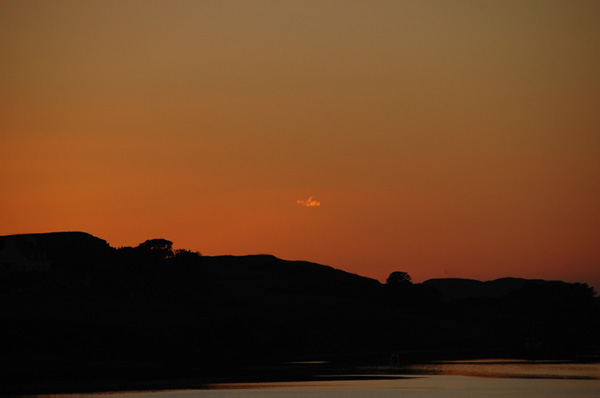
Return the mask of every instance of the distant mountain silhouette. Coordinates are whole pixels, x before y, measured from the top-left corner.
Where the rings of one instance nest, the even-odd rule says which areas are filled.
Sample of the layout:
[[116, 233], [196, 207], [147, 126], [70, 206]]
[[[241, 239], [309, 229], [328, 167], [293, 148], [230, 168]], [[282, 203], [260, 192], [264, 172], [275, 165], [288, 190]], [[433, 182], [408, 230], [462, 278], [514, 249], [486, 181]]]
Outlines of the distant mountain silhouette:
[[[94, 259], [105, 255], [112, 249], [107, 242], [84, 232], [55, 232], [53, 233], [23, 234], [4, 236], [0, 236], [0, 262], [7, 263], [17, 263], [26, 259], [32, 261], [43, 259], [57, 263], [79, 259]], [[20, 255], [20, 260], [10, 256]]]
[[351, 297], [364, 295], [380, 286], [379, 281], [318, 264], [301, 261], [290, 261], [282, 260], [271, 255], [250, 255], [246, 256], [227, 256], [203, 257], [203, 263], [215, 280], [219, 281], [219, 289], [243, 291], [262, 291], [266, 289], [284, 294], [301, 294], [327, 296], [342, 296]]
[[539, 284], [547, 282], [541, 279], [503, 278], [484, 282], [471, 279], [449, 278], [442, 278], [440, 279], [430, 279], [424, 282], [423, 285], [436, 289], [440, 292], [442, 301], [457, 300], [471, 298], [485, 297], [489, 298], [505, 296], [510, 293], [518, 290], [529, 284]]
[[211, 380], [239, 380], [266, 376], [255, 371], [269, 365], [271, 378], [287, 369], [285, 362], [326, 359], [336, 366], [389, 364], [390, 356], [404, 361], [457, 358], [490, 357], [562, 358], [600, 353], [600, 311], [592, 289], [585, 284], [506, 278], [486, 282], [464, 279], [433, 279], [416, 285], [400, 270], [387, 284], [320, 264], [301, 261], [286, 261], [270, 255], [232, 256], [206, 256], [186, 250], [172, 250], [172, 242], [165, 239], [150, 239], [135, 247], [113, 248], [106, 241], [82, 232], [0, 236], [0, 368], [0, 392], [71, 391], [83, 383], [130, 383], [138, 379], [202, 377]]

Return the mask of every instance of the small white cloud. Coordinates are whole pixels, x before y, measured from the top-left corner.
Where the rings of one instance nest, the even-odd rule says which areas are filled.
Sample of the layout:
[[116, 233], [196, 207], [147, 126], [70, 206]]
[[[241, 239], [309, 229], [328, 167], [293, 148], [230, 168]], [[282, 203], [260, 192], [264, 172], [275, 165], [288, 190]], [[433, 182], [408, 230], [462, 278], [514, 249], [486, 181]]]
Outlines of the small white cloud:
[[304, 200], [297, 200], [297, 204], [299, 204], [308, 207], [319, 207], [320, 205], [320, 201], [316, 200], [311, 195], [308, 199]]

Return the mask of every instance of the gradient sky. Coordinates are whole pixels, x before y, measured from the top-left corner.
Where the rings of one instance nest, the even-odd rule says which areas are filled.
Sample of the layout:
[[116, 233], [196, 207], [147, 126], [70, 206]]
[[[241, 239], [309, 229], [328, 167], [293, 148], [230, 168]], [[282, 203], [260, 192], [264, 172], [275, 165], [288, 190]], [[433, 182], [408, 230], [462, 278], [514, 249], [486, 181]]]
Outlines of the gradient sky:
[[207, 255], [270, 253], [282, 258], [314, 261], [382, 280], [393, 270], [405, 270], [417, 281], [435, 277], [463, 277], [487, 280], [507, 276], [588, 282], [600, 290], [600, 4], [597, 0], [332, 1], [17, 1], [0, 1], [0, 234], [81, 230], [107, 240], [112, 246], [136, 245], [149, 238], [170, 238], [176, 247], [197, 250]]

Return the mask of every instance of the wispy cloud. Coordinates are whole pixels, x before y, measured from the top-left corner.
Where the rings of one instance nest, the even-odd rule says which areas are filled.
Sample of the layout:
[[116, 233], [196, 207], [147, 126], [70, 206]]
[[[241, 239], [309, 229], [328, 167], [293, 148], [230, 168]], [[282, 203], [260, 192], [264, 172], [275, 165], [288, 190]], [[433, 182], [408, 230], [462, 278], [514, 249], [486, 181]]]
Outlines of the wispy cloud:
[[319, 207], [321, 202], [313, 198], [313, 196], [310, 196], [308, 199], [304, 200], [297, 200], [297, 204], [299, 204], [308, 207]]

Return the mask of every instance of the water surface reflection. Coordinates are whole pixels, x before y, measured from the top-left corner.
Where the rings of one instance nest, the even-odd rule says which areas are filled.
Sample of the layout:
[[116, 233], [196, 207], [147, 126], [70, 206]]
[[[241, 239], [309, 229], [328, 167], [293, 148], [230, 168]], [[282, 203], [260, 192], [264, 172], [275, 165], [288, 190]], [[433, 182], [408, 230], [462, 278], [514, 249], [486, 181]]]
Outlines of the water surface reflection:
[[[600, 364], [589, 363], [583, 364], [559, 362], [491, 361], [460, 361], [413, 365], [399, 368], [384, 367], [355, 369], [351, 374], [327, 375], [321, 380], [282, 382], [258, 383], [224, 383], [208, 385], [206, 389], [163, 391], [126, 392], [111, 392], [110, 396], [116, 398], [194, 398], [217, 397], [223, 398], [244, 397], [292, 398], [299, 397], [329, 398], [340, 397], [356, 398], [363, 397], [410, 397], [453, 398], [474, 396], [484, 398], [503, 396], [518, 398], [566, 397], [575, 398], [598, 398], [600, 394]], [[104, 394], [37, 395], [41, 398], [97, 398]]]
[[473, 361], [453, 361], [412, 365], [407, 368], [407, 373], [423, 374], [459, 375], [477, 377], [500, 378], [525, 378], [548, 379], [600, 379], [600, 364], [588, 363], [576, 363], [561, 361], [536, 361], [514, 360], [477, 360]]

